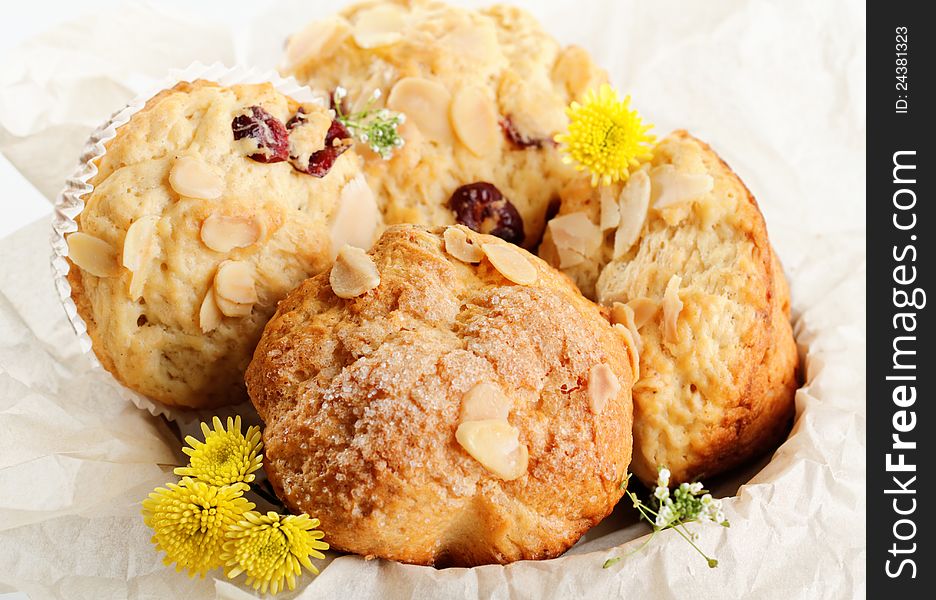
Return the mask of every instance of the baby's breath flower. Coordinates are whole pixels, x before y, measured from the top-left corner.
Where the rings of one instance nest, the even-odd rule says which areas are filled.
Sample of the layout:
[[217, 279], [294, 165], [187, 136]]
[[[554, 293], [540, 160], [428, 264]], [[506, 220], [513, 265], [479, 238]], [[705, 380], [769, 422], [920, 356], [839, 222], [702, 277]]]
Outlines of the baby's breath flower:
[[[667, 467], [662, 466], [658, 467], [658, 479], [649, 504], [645, 504], [631, 491], [626, 492], [643, 519], [651, 523], [654, 531], [643, 544], [632, 552], [637, 552], [649, 543], [658, 532], [672, 528], [706, 559], [708, 566], [714, 568], [719, 561], [706, 555], [697, 545], [698, 535], [687, 528], [688, 523], [712, 521], [726, 527], [730, 526], [723, 511], [720, 500], [715, 500], [700, 482], [682, 483], [671, 491], [668, 486], [671, 474]], [[604, 568], [608, 568], [624, 557], [614, 557], [605, 561]]]
[[145, 523], [155, 531], [152, 540], [158, 549], [166, 553], [164, 564], [169, 565], [175, 562], [177, 572], [187, 568], [191, 577], [197, 574], [203, 577], [206, 572], [223, 564], [220, 557], [225, 540], [225, 533], [229, 527], [241, 519], [244, 513], [254, 508], [254, 504], [241, 497], [248, 486], [242, 483], [219, 487], [185, 477], [181, 485], [168, 483], [166, 488], [157, 488], [142, 504]]
[[374, 103], [382, 97], [380, 88], [374, 90], [364, 107], [359, 111], [348, 114], [344, 114], [341, 100], [347, 96], [347, 91], [341, 87], [337, 87], [333, 96], [337, 120], [343, 124], [357, 141], [369, 146], [371, 150], [386, 160], [391, 158], [394, 149], [402, 148], [404, 141], [397, 129], [405, 120], [404, 115], [384, 108], [378, 109], [374, 108]]
[[246, 435], [241, 433], [241, 417], [227, 418], [227, 430], [223, 427], [220, 419], [216, 415], [213, 419], [214, 430], [210, 429], [205, 422], [200, 425], [205, 438], [204, 443], [189, 435], [184, 439], [190, 445], [182, 451], [190, 457], [190, 465], [174, 469], [175, 475], [188, 476], [215, 485], [221, 486], [239, 482], [252, 482], [255, 477], [254, 472], [262, 467], [262, 442], [259, 428], [255, 426], [248, 427]]
[[665, 467], [660, 467], [658, 470], [657, 486], [668, 488], [671, 475], [671, 472]]
[[629, 177], [630, 169], [651, 158], [651, 145], [656, 137], [648, 133], [653, 125], [644, 124], [637, 112], [629, 108], [630, 96], [620, 100], [616, 91], [604, 83], [597, 92], [593, 89], [587, 92], [583, 103], [573, 102], [566, 110], [569, 120], [568, 132], [555, 136], [555, 141], [562, 144], [564, 162], [575, 165], [577, 170], [590, 172], [593, 187], [600, 182], [606, 185], [618, 181], [626, 181]]
[[667, 527], [674, 520], [675, 514], [673, 510], [670, 506], [664, 506], [660, 508], [655, 520], [655, 526], [661, 529]]
[[244, 514], [244, 519], [229, 529], [221, 558], [226, 565], [225, 572], [230, 579], [246, 572], [248, 584], [266, 594], [268, 589], [274, 594], [283, 589], [285, 581], [290, 590], [295, 589], [297, 575], [301, 575], [302, 566], [317, 574], [318, 570], [310, 561], [310, 556], [321, 559], [325, 556], [319, 551], [328, 549], [328, 544], [321, 540], [325, 533], [315, 529], [320, 522], [305, 515], [281, 516], [274, 512], [269, 512], [265, 515], [252, 511]]

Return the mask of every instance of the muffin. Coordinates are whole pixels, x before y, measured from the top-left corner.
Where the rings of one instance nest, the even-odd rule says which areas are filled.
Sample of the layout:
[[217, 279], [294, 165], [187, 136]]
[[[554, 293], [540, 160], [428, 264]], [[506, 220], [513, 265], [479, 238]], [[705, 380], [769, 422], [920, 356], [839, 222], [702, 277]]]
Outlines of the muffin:
[[427, 0], [383, 1], [357, 3], [338, 15], [313, 23], [290, 37], [283, 70], [315, 89], [330, 91], [342, 86], [348, 91], [349, 111], [359, 108], [377, 91], [381, 94], [377, 104], [403, 113], [408, 118], [401, 130], [406, 143], [388, 162], [362, 147], [366, 174], [387, 222], [434, 225], [460, 224], [531, 248], [539, 242], [546, 214], [563, 184], [573, 178], [575, 171], [563, 163], [552, 137], [567, 127], [566, 106], [606, 79], [606, 74], [594, 65], [586, 50], [574, 46], [562, 47], [526, 12], [506, 5], [473, 11]]
[[637, 359], [627, 327], [613, 325], [560, 274], [518, 247], [458, 225], [430, 230], [415, 226], [390, 226], [368, 255], [357, 249], [343, 249], [332, 270], [307, 280], [284, 300], [266, 328], [246, 374], [249, 394], [264, 422], [265, 469], [277, 493], [290, 509], [317, 516], [333, 548], [365, 555], [435, 566], [469, 566], [557, 556], [611, 511], [621, 495], [631, 451], [632, 406], [630, 393]]
[[789, 291], [780, 264], [769, 242], [764, 220], [753, 197], [729, 167], [704, 143], [679, 130], [657, 144], [652, 161], [633, 173], [627, 183], [594, 189], [584, 180], [566, 187], [558, 216], [549, 223], [540, 254], [575, 280], [582, 291], [611, 309], [612, 319], [629, 327], [640, 351], [640, 374], [633, 390], [635, 408], [633, 472], [647, 484], [655, 480], [658, 466], [668, 466], [676, 483], [720, 473], [772, 447], [786, 434], [794, 409], [798, 357], [790, 323]]
[[188, 408], [209, 408], [246, 400], [243, 374], [264, 326], [279, 300], [300, 281], [327, 268], [338, 247], [348, 243], [368, 247], [381, 221], [376, 204], [360, 172], [360, 161], [326, 108], [313, 104], [300, 104], [265, 84], [223, 87], [207, 81], [180, 84], [155, 96], [117, 131], [100, 160], [82, 211], [76, 218], [78, 230], [67, 237], [71, 293], [100, 363], [127, 387], [166, 405]]

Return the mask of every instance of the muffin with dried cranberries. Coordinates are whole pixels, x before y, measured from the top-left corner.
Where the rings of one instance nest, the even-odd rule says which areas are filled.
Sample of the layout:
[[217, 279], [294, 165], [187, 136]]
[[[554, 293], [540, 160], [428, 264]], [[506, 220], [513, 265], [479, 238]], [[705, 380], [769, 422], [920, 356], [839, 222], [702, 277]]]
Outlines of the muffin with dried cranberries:
[[319, 90], [347, 89], [348, 112], [359, 108], [379, 91], [377, 103], [407, 116], [401, 131], [406, 143], [388, 162], [364, 148], [364, 170], [388, 223], [443, 225], [457, 223], [529, 248], [538, 244], [550, 205], [557, 201], [559, 189], [574, 176], [574, 170], [562, 162], [553, 138], [568, 125], [564, 107], [607, 79], [606, 74], [593, 63], [587, 51], [575, 46], [562, 47], [533, 17], [518, 8], [501, 5], [474, 11], [427, 0], [395, 1], [380, 0], [358, 3], [331, 17], [312, 23], [289, 39], [283, 71]]
[[78, 312], [87, 325], [94, 351], [103, 366], [126, 386], [166, 405], [191, 408], [214, 407], [246, 400], [243, 374], [266, 322], [272, 315], [279, 300], [300, 281], [327, 268], [338, 248], [348, 243], [368, 248], [381, 223], [374, 199], [360, 172], [360, 159], [350, 148], [350, 136], [325, 106], [299, 103], [265, 84], [224, 87], [205, 80], [177, 85], [156, 95], [108, 141], [82, 212], [76, 217], [78, 231], [68, 235], [69, 281]]

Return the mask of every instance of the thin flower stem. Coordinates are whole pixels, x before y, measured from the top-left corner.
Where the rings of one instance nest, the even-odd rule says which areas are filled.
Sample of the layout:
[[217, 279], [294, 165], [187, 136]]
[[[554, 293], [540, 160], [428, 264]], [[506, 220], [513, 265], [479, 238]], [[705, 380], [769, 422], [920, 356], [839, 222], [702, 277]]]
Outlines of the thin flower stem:
[[659, 530], [653, 530], [644, 542], [637, 548], [623, 555], [606, 560], [602, 568], [607, 568], [628, 557], [639, 552], [645, 548], [655, 536]]
[[286, 507], [271, 490], [265, 488], [270, 485], [268, 481], [264, 481], [262, 484], [255, 486], [252, 490], [256, 495], [262, 498], [274, 506], [282, 508]]
[[636, 508], [640, 511], [643, 517], [652, 523], [654, 520], [649, 518], [646, 513], [649, 512], [654, 516], [658, 516], [658, 513], [645, 504], [632, 492], [628, 492], [629, 497], [631, 498], [634, 503]]
[[[634, 492], [627, 490], [625, 493], [639, 513], [641, 520], [645, 520], [651, 525], [653, 532], [638, 548], [624, 555], [607, 559], [603, 566], [607, 568], [632, 554], [640, 551], [651, 542], [656, 533], [668, 529], [674, 529], [679, 536], [686, 540], [695, 551], [705, 558], [710, 568], [718, 567], [718, 560], [707, 555], [694, 541], [695, 534], [687, 528], [689, 523], [709, 520], [718, 521], [710, 515], [716, 511], [720, 514], [721, 509], [719, 500], [714, 500], [700, 483], [685, 483], [675, 487], [675, 491], [671, 491], [668, 485], [670, 474], [666, 467], [660, 466], [657, 485], [649, 502], [645, 504]], [[629, 473], [620, 484], [623, 489], [626, 485], [630, 477]], [[728, 527], [727, 518], [719, 524]]]
[[[678, 521], [675, 526], [670, 527], [673, 529], [681, 536], [702, 556], [706, 559], [710, 566], [712, 566], [713, 560], [717, 566], [717, 561], [705, 554], [705, 553], [691, 538], [691, 534], [686, 527], [685, 523]], [[680, 525], [686, 533], [684, 533], [679, 529]]]

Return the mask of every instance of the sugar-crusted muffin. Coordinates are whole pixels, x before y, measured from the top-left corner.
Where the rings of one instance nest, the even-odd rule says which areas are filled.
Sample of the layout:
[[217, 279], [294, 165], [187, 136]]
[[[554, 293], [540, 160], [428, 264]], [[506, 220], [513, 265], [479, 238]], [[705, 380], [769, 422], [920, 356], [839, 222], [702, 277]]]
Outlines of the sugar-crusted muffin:
[[327, 107], [298, 103], [266, 84], [223, 87], [207, 81], [180, 84], [155, 96], [108, 141], [82, 212], [77, 216], [78, 232], [68, 235], [71, 294], [87, 327], [95, 353], [105, 368], [125, 385], [163, 404], [202, 409], [247, 400], [242, 377], [263, 327], [280, 298], [302, 280], [327, 268], [336, 249], [346, 243], [369, 246], [381, 221], [376, 204], [360, 172], [360, 159], [349, 149], [348, 135], [333, 123]]
[[379, 0], [355, 4], [336, 15], [313, 23], [290, 37], [283, 70], [318, 90], [348, 89], [350, 99], [359, 106], [379, 90], [382, 95], [378, 103], [405, 114], [407, 121], [401, 129], [406, 143], [389, 162], [364, 149], [365, 171], [388, 223], [451, 224], [456, 222], [528, 247], [538, 244], [549, 206], [557, 200], [560, 187], [574, 177], [574, 169], [562, 163], [553, 137], [568, 125], [564, 109], [587, 90], [606, 81], [606, 73], [595, 66], [587, 52], [576, 46], [561, 47], [529, 14], [517, 8], [501, 5], [473, 11], [429, 0]]
[[752, 195], [727, 165], [704, 143], [679, 130], [657, 144], [653, 160], [631, 175], [628, 183], [593, 189], [587, 180], [573, 183], [564, 190], [559, 215], [549, 223], [539, 254], [574, 279], [583, 292], [611, 309], [612, 320], [627, 325], [640, 349], [640, 373], [634, 388], [635, 415], [633, 472], [646, 482], [654, 481], [658, 465], [668, 466], [676, 483], [711, 476], [739, 464], [777, 443], [786, 433], [793, 411], [798, 359], [790, 323], [789, 291], [780, 265], [769, 242], [764, 220]]
[[468, 566], [557, 556], [612, 510], [620, 495], [631, 452], [632, 409], [630, 391], [637, 359], [628, 329], [613, 325], [558, 272], [518, 247], [460, 226], [432, 230], [402, 225], [388, 228], [369, 255], [352, 249], [342, 250], [332, 270], [307, 280], [284, 299], [266, 328], [245, 377], [251, 398], [264, 422], [265, 469], [278, 494], [291, 509], [317, 516], [332, 547], [364, 555], [438, 566]]

